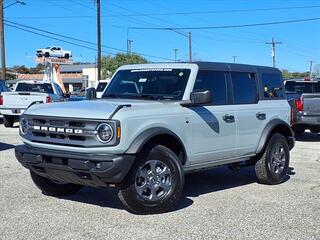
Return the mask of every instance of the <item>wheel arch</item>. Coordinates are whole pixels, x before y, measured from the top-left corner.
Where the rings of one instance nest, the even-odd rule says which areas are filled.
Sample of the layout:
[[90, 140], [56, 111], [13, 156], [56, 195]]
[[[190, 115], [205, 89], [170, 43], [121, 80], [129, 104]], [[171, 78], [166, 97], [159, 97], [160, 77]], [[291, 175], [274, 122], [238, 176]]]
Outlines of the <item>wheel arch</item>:
[[179, 136], [178, 137], [175, 133], [168, 129], [160, 127], [155, 127], [157, 128], [151, 128], [147, 130], [146, 130], [136, 137], [129, 147], [126, 152], [126, 154], [137, 154], [142, 152], [148, 145], [153, 144], [158, 144], [163, 145], [167, 147], [173, 151], [178, 157], [181, 162], [182, 166], [186, 163], [187, 159], [187, 153], [183, 143]]
[[274, 119], [269, 122], [265, 127], [260, 138], [260, 139], [257, 150], [256, 149], [256, 154], [260, 154], [263, 153], [269, 141], [273, 134], [278, 133], [280, 133], [285, 136], [286, 139], [290, 148], [290, 151], [294, 146], [295, 142], [294, 138], [294, 134], [289, 124], [286, 122], [282, 120], [278, 119]]

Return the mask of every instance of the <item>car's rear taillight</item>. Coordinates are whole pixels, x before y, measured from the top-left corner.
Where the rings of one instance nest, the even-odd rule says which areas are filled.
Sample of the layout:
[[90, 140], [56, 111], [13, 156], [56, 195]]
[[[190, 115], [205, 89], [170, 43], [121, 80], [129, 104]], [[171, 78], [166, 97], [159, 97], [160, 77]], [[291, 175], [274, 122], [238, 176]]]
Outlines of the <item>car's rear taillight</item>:
[[52, 98], [49, 96], [47, 96], [46, 99], [46, 103], [51, 103], [52, 102]]
[[3, 105], [3, 97], [4, 96], [0, 95], [0, 105]]
[[301, 98], [299, 98], [295, 100], [295, 104], [297, 111], [301, 112], [302, 110], [303, 112], [304, 104], [303, 99]]

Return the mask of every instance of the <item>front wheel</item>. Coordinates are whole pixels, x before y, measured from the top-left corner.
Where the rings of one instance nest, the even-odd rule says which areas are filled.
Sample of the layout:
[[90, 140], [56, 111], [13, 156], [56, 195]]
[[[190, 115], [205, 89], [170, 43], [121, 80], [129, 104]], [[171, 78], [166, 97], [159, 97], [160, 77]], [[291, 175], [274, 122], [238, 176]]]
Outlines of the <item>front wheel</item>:
[[181, 163], [175, 153], [165, 146], [159, 145], [155, 145], [139, 157], [129, 173], [124, 183], [119, 192], [119, 197], [123, 204], [132, 212], [140, 214], [152, 214], [161, 213], [167, 211], [175, 205], [181, 196], [184, 184], [184, 172]]
[[83, 186], [69, 183], [65, 183], [55, 182], [47, 178], [41, 176], [37, 174], [30, 170], [30, 174], [33, 181], [37, 187], [41, 190], [43, 194], [50, 196], [66, 196], [76, 194], [79, 190], [83, 188]]
[[290, 156], [288, 143], [286, 139], [282, 134], [276, 133], [271, 138], [261, 159], [256, 162], [255, 167], [256, 175], [259, 183], [268, 184], [272, 185], [273, 184], [278, 184], [284, 181], [286, 177], [289, 164], [289, 160]]

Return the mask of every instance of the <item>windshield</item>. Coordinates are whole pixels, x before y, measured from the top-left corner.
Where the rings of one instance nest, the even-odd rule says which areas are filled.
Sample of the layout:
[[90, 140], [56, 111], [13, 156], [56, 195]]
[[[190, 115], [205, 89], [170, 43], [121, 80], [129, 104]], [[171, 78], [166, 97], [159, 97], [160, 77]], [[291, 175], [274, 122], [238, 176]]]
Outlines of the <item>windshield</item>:
[[125, 70], [121, 70], [118, 72], [110, 83], [110, 85], [104, 93], [103, 98], [109, 98], [107, 97], [118, 98], [131, 98], [157, 100], [161, 99], [178, 100], [182, 100], [183, 95], [186, 87], [191, 70], [189, 69], [168, 69], [159, 68], [155, 69], [143, 69]]
[[17, 87], [15, 91], [20, 92], [36, 92], [45, 93], [54, 94], [54, 92], [51, 84], [50, 83], [40, 84], [22, 83], [18, 83]]
[[97, 87], [96, 90], [96, 91], [101, 92], [103, 92], [105, 88], [108, 84], [107, 82], [102, 82], [104, 83], [100, 82]]
[[288, 81], [285, 85], [286, 93], [307, 93], [320, 93], [320, 82], [303, 82]]

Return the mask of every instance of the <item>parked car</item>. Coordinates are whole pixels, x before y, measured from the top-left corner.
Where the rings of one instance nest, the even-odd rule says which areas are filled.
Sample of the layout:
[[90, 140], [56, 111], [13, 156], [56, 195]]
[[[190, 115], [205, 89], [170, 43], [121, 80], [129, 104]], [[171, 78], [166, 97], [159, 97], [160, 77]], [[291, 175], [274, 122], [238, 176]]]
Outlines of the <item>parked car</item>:
[[18, 118], [30, 105], [38, 103], [46, 103], [64, 101], [65, 97], [59, 85], [55, 83], [35, 81], [21, 81], [17, 83], [13, 92], [3, 92], [0, 96], [0, 112], [3, 116], [3, 122], [6, 127], [13, 127], [14, 123]]
[[36, 52], [36, 56], [39, 57], [50, 57], [63, 58], [68, 59], [72, 57], [72, 52], [69, 50], [64, 50], [60, 47], [56, 46], [51, 46], [53, 47], [47, 47], [43, 49], [37, 49]]
[[109, 80], [100, 80], [96, 88], [96, 96], [97, 98], [101, 98], [104, 92], [107, 87], [109, 82], [111, 81]]
[[[2, 92], [7, 92], [11, 90], [8, 88], [5, 80], [0, 80], [0, 95], [1, 95]], [[0, 97], [0, 104], [1, 106], [1, 102], [2, 98]], [[0, 117], [2, 118], [1, 111], [0, 113]]]
[[119, 187], [119, 199], [132, 212], [147, 214], [164, 212], [172, 208], [180, 198], [184, 184], [185, 174], [227, 164], [234, 169], [247, 166], [254, 166], [258, 182], [265, 184], [280, 184], [287, 176], [290, 153], [295, 141], [290, 125], [290, 107], [286, 99], [281, 72], [275, 68], [236, 64], [200, 62], [196, 63], [176, 63], [129, 65], [120, 67], [111, 81], [101, 100], [93, 100], [76, 102], [56, 103], [48, 105], [35, 105], [26, 110], [20, 120], [20, 134], [25, 145], [15, 147], [16, 157], [21, 164], [28, 169], [35, 184], [44, 194], [55, 196], [75, 194], [84, 185], [98, 187]]
[[292, 106], [292, 128], [296, 134], [303, 134], [306, 129], [308, 129], [314, 133], [320, 133], [320, 81], [289, 80], [288, 79], [285, 83], [286, 94], [288, 99]]
[[0, 95], [2, 92], [6, 92], [10, 91], [10, 90], [7, 85], [5, 80], [1, 80], [0, 78]]

